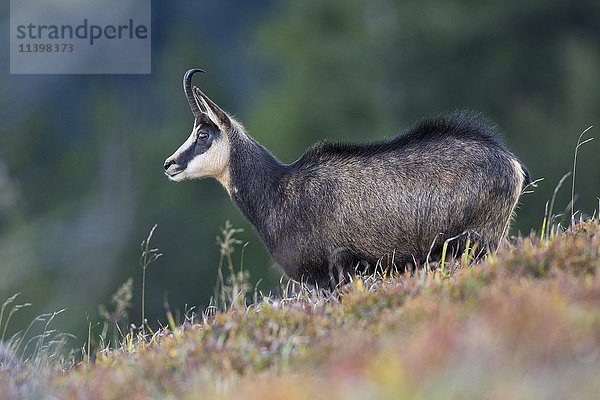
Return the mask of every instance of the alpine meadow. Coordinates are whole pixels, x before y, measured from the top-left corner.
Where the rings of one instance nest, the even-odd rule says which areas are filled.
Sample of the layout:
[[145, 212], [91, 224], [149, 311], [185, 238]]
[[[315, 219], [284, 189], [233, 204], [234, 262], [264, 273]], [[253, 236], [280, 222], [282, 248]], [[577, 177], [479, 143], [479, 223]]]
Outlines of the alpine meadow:
[[[24, 11], [27, 4], [14, 1], [0, 13], [0, 23], [11, 36], [0, 44], [9, 56], [0, 59], [0, 255], [0, 399], [448, 399], [595, 399], [600, 391], [600, 112], [600, 7], [598, 1], [529, 0], [498, 3], [346, 0], [191, 2], [107, 1], [101, 10], [62, 0], [46, 0], [29, 15]], [[44, 39], [18, 38], [18, 26], [79, 26], [107, 27], [88, 50], [76, 38]], [[143, 26], [145, 38], [113, 37], [112, 27]], [[57, 66], [79, 72], [51, 72]]]

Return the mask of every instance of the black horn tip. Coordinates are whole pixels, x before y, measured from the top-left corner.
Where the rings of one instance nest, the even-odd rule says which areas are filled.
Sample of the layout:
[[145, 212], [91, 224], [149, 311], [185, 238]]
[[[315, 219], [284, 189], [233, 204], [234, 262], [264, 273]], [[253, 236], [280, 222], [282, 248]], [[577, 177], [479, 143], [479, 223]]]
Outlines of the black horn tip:
[[192, 112], [195, 116], [201, 114], [201, 111], [197, 103], [193, 93], [191, 81], [194, 73], [199, 72], [205, 73], [205, 71], [198, 68], [188, 69], [184, 75], [183, 80], [183, 88]]
[[193, 68], [186, 71], [185, 75], [190, 75], [197, 72], [206, 73], [206, 71], [202, 69], [198, 68]]
[[194, 68], [187, 70], [185, 74], [184, 73], [183, 82], [184, 88], [191, 86], [191, 79], [193, 75], [194, 74], [198, 72], [205, 73], [206, 73], [206, 71], [202, 69], [198, 68]]
[[206, 71], [202, 69], [198, 68], [194, 68], [187, 70], [184, 75], [184, 82], [191, 78], [193, 74], [198, 73], [196, 72], [206, 73]]

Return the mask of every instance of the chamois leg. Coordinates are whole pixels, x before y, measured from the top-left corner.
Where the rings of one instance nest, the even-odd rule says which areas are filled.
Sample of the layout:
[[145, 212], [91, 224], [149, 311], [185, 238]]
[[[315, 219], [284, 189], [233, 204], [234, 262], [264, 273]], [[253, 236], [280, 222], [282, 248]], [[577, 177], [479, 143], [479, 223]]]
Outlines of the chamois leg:
[[333, 250], [329, 256], [329, 285], [331, 289], [333, 289], [346, 283], [350, 282], [351, 275], [355, 272], [355, 268], [362, 262], [350, 249], [343, 247]]

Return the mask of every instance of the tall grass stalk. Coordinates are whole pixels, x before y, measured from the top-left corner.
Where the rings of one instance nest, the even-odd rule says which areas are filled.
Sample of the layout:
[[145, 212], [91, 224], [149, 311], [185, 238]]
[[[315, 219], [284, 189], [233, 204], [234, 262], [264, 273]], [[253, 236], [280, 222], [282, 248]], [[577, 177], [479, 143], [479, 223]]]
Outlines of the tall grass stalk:
[[443, 245], [441, 259], [440, 264], [442, 277], [445, 276], [445, 264], [447, 249], [449, 241], [450, 240], [446, 240]]
[[39, 353], [44, 347], [44, 340], [48, 337], [49, 337], [56, 332], [53, 330], [49, 330], [49, 326], [56, 316], [64, 312], [67, 309], [62, 309], [47, 315], [49, 316], [49, 317], [46, 322], [43, 333], [39, 335], [39, 339], [37, 344], [36, 347], [36, 353], [40, 354]]
[[547, 232], [546, 232], [548, 224], [549, 216], [549, 204], [547, 201], [545, 204], [544, 215], [542, 223], [541, 232], [541, 239], [543, 242], [546, 235], [547, 237]]
[[571, 227], [574, 227], [575, 223], [575, 211], [574, 207], [575, 199], [575, 180], [577, 160], [578, 151], [581, 146], [593, 140], [593, 138], [591, 137], [583, 141], [581, 141], [584, 134], [590, 130], [594, 126], [590, 126], [582, 132], [579, 137], [577, 143], [574, 154], [572, 174], [572, 179], [571, 202]]
[[[17, 293], [6, 300], [0, 308], [0, 328], [2, 328], [2, 335], [0, 338], [0, 367], [19, 367], [29, 362], [32, 366], [40, 367], [45, 366], [50, 359], [63, 360], [61, 355], [68, 338], [73, 338], [74, 336], [56, 331], [55, 329], [49, 329], [51, 324], [57, 316], [65, 311], [65, 309], [51, 313], [41, 314], [34, 318], [28, 325], [25, 330], [21, 330], [13, 334], [9, 339], [5, 341], [6, 333], [11, 320], [12, 315], [24, 308], [31, 306], [31, 303], [17, 304], [12, 307], [5, 321], [4, 318], [4, 313], [7, 307], [14, 302], [21, 293]], [[45, 322], [42, 333], [28, 337], [33, 328], [38, 322]], [[35, 344], [32, 351], [28, 350], [32, 344]]]
[[459, 238], [464, 235], [469, 233], [467, 232], [463, 232], [463, 233], [447, 239], [444, 242], [442, 249], [441, 259], [440, 264], [442, 278], [446, 276], [445, 263], [447, 252], [448, 245], [451, 241], [459, 239]]
[[142, 328], [142, 332], [145, 332], [146, 321], [145, 312], [145, 297], [146, 275], [146, 271], [149, 265], [154, 262], [164, 254], [160, 253], [158, 248], [151, 248], [150, 243], [154, 233], [157, 227], [157, 224], [155, 224], [150, 231], [146, 240], [142, 241], [141, 246], [142, 252], [140, 258], [140, 265], [142, 268], [142, 281], [141, 304], [141, 322], [140, 327]]
[[[3, 342], [5, 338], [7, 328], [9, 324], [11, 318], [14, 313], [20, 309], [27, 307], [32, 305], [29, 303], [23, 303], [25, 304], [16, 305], [12, 308], [8, 315], [3, 328], [2, 335], [0, 338], [0, 342]], [[0, 310], [0, 327], [2, 327], [2, 322], [5, 309], [8, 305], [12, 304], [15, 300], [21, 293], [17, 293], [7, 299], [3, 304]]]
[[[217, 237], [217, 244], [220, 250], [220, 256], [218, 269], [217, 282], [215, 289], [215, 298], [217, 305], [227, 309], [228, 305], [232, 306], [239, 301], [243, 302], [245, 299], [245, 295], [248, 288], [247, 275], [243, 270], [243, 255], [245, 243], [235, 237], [236, 234], [243, 232], [243, 229], [233, 227], [230, 221], [226, 221], [224, 226], [221, 230], [221, 235]], [[243, 245], [242, 250], [242, 269], [236, 273], [232, 256], [235, 250], [235, 245]], [[222, 269], [225, 262], [229, 272], [228, 280], [225, 280]]]
[[556, 198], [559, 191], [566, 179], [571, 176], [573, 172], [568, 172], [561, 178], [556, 186], [555, 186], [547, 214], [548, 218], [548, 222], [544, 230], [542, 230], [542, 241], [545, 233], [546, 238], [549, 238], [550, 233], [552, 228], [553, 218], [553, 212]]
[[469, 253], [471, 249], [471, 241], [470, 234], [467, 236], [467, 240], [465, 245], [465, 249], [462, 255], [462, 258], [461, 262], [463, 266], [467, 266], [470, 262], [470, 257]]

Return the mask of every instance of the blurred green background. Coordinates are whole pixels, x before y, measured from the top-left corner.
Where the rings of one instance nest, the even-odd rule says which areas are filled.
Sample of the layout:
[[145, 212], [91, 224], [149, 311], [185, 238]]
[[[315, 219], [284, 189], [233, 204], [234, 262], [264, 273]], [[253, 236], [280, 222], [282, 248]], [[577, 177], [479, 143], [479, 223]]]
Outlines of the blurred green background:
[[[134, 277], [135, 297], [130, 319], [138, 323], [141, 277], [139, 245], [154, 224], [159, 224], [153, 242], [165, 255], [148, 269], [146, 309], [150, 324], [165, 320], [164, 299], [175, 309], [207, 305], [215, 284], [219, 254], [215, 238], [226, 219], [246, 230], [238, 237], [250, 243], [245, 251], [245, 268], [251, 272], [253, 282], [262, 279], [259, 289], [266, 292], [276, 287], [280, 277], [258, 237], [215, 180], [174, 183], [164, 177], [161, 164], [186, 138], [194, 122], [181, 89], [181, 76], [189, 67], [202, 67], [209, 72], [195, 81], [210, 97], [241, 120], [256, 139], [287, 163], [296, 160], [309, 145], [324, 139], [363, 141], [395, 135], [423, 116], [464, 108], [479, 110], [498, 125], [508, 146], [526, 163], [534, 178], [545, 178], [533, 194], [524, 195], [512, 233], [540, 228], [545, 205], [559, 179], [572, 168], [574, 146], [581, 131], [600, 122], [600, 3], [594, 0], [564, 1], [529, 0], [500, 2], [388, 0], [222, 1], [153, 1], [151, 76], [9, 75], [9, 59], [1, 58], [0, 91], [0, 301], [17, 292], [35, 305], [13, 325], [16, 330], [38, 313], [67, 308], [57, 323], [61, 330], [74, 333], [82, 343], [87, 333], [87, 320], [99, 321], [98, 309], [128, 277]], [[600, 193], [600, 139], [582, 147], [577, 172], [577, 209], [588, 215], [597, 209]], [[562, 212], [570, 200], [570, 180], [558, 196], [556, 211]], [[8, 32], [8, 4], [4, 5], [0, 24]], [[7, 55], [8, 37], [0, 45]], [[588, 135], [600, 136], [597, 126]]]

